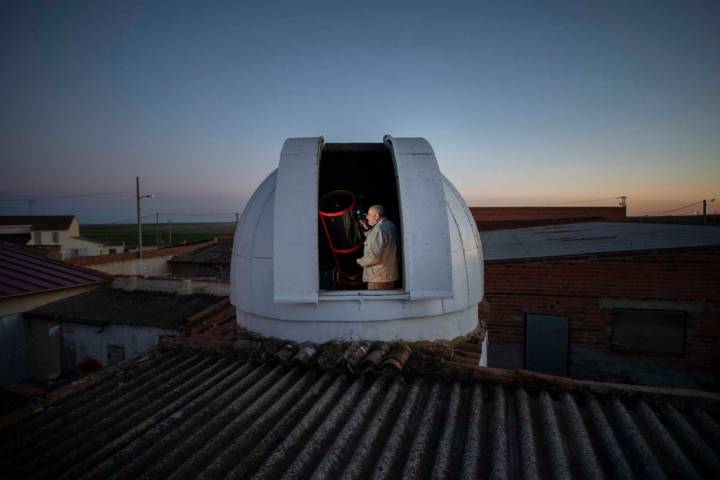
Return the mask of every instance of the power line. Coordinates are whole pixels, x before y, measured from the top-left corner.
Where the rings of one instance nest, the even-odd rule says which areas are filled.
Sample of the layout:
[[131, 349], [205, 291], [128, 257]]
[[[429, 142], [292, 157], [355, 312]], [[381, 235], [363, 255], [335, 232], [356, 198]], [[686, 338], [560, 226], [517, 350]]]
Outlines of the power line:
[[676, 208], [651, 214], [647, 216], [655, 216], [662, 215], [667, 213], [671, 213], [677, 211], [693, 206], [700, 204], [702, 204], [702, 201], [697, 201], [692, 203]]
[[609, 197], [596, 199], [580, 200], [564, 202], [559, 202], [558, 205], [570, 204], [589, 203], [597, 202], [601, 201], [616, 200], [621, 197], [617, 196], [613, 196], [615, 197]]
[[231, 215], [235, 215], [236, 212], [229, 212], [209, 213], [194, 213], [196, 214], [188, 213], [189, 214], [181, 213], [166, 213], [160, 212], [158, 213], [162, 216], [216, 216]]
[[48, 200], [67, 199], [78, 198], [91, 197], [104, 196], [134, 193], [130, 191], [121, 191], [119, 192], [110, 192], [98, 193], [84, 194], [64, 195], [58, 196], [38, 197], [34, 197], [14, 199], [0, 199], [0, 202], [32, 202], [40, 200]]

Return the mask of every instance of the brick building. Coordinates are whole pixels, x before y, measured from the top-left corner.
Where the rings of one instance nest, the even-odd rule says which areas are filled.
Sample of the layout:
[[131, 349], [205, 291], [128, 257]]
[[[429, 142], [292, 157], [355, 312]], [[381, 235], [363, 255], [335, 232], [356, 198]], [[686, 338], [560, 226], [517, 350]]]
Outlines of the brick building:
[[548, 225], [594, 221], [623, 222], [626, 218], [626, 206], [618, 207], [469, 207], [480, 231]]
[[490, 342], [489, 365], [510, 368], [523, 368], [581, 378], [716, 390], [720, 389], [720, 377], [717, 373], [720, 359], [720, 228], [712, 227], [593, 222], [488, 232], [482, 234], [485, 262], [486, 306], [481, 311], [481, 319], [487, 321]]

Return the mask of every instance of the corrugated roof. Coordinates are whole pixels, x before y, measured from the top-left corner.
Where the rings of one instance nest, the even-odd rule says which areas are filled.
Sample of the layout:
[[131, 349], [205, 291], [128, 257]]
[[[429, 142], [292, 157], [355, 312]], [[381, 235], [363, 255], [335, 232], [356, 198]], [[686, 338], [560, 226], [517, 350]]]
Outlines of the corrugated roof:
[[228, 241], [223, 241], [202, 247], [189, 252], [180, 254], [172, 258], [169, 262], [176, 263], [214, 264], [230, 265], [233, 245], [232, 240]]
[[720, 246], [720, 227], [631, 223], [589, 222], [537, 227], [480, 232], [485, 261], [510, 260], [547, 257], [582, 255], [600, 253], [622, 252], [714, 246]]
[[246, 478], [618, 478], [715, 478], [720, 471], [720, 415], [718, 399], [635, 393], [603, 393], [590, 389], [554, 390], [466, 378], [431, 375], [358, 375], [314, 368], [249, 362], [236, 356], [189, 349], [174, 349], [152, 354], [106, 372], [103, 380], [76, 394], [65, 397], [35, 417], [0, 435], [0, 469], [7, 478]]
[[59, 260], [52, 259], [26, 248], [6, 243], [0, 243], [0, 298], [37, 293], [47, 291], [109, 282], [112, 278], [104, 274], [75, 266]]
[[215, 296], [207, 295], [179, 295], [174, 293], [143, 291], [127, 291], [105, 287], [45, 305], [26, 313], [27, 316], [39, 317], [62, 321], [100, 325], [111, 324], [145, 326], [152, 326], [160, 328], [179, 329], [188, 317], [224, 300]]
[[31, 229], [34, 231], [38, 230], [42, 231], [49, 230], [68, 230], [75, 216], [71, 215], [58, 215], [56, 216], [0, 216], [0, 225], [31, 225]]

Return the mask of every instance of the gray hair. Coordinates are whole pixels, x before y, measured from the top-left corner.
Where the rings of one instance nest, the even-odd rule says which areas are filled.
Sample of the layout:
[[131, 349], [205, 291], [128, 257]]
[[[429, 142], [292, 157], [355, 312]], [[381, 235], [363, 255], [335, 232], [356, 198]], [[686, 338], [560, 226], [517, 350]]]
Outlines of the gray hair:
[[375, 210], [379, 217], [384, 217], [385, 215], [385, 209], [382, 205], [378, 204], [374, 205], [373, 205], [367, 210]]

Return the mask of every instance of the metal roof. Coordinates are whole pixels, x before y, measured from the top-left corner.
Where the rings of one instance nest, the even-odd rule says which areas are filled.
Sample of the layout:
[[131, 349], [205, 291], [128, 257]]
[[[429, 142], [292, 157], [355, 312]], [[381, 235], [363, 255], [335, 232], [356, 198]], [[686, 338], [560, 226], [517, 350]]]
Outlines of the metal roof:
[[31, 225], [31, 229], [34, 231], [59, 230], [68, 230], [76, 216], [70, 215], [40, 216], [32, 216], [0, 216], [0, 225]]
[[600, 253], [623, 252], [711, 246], [720, 246], [720, 227], [633, 223], [587, 222], [537, 227], [490, 231], [481, 233], [485, 261], [581, 255]]
[[115, 324], [119, 325], [152, 326], [160, 328], [179, 329], [183, 324], [188, 316], [201, 311], [223, 300], [212, 295], [180, 295], [166, 292], [128, 291], [106, 287], [44, 305], [25, 314], [29, 316], [46, 318], [61, 321], [98, 325]]
[[362, 376], [316, 368], [248, 362], [229, 355], [189, 349], [172, 350], [155, 353], [108, 371], [103, 380], [61, 399], [38, 415], [0, 435], [0, 469], [6, 478], [245, 478], [588, 478], [716, 478], [720, 471], [720, 403], [714, 398], [676, 398], [669, 395], [605, 393], [591, 390], [564, 391], [429, 375]]
[[110, 282], [110, 277], [102, 273], [89, 270], [66, 263], [62, 261], [49, 258], [28, 248], [13, 245], [5, 243], [0, 243], [0, 298], [38, 293], [47, 291]]

